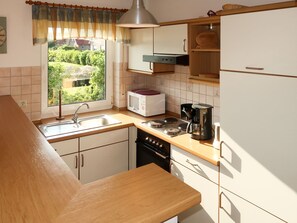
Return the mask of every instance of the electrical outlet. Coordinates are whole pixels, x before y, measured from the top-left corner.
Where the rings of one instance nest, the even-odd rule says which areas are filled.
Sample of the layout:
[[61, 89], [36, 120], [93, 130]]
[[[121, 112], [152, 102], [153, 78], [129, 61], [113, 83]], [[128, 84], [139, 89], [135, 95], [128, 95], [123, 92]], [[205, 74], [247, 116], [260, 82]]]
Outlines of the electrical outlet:
[[22, 108], [26, 108], [27, 106], [27, 100], [20, 100], [19, 102], [19, 106]]

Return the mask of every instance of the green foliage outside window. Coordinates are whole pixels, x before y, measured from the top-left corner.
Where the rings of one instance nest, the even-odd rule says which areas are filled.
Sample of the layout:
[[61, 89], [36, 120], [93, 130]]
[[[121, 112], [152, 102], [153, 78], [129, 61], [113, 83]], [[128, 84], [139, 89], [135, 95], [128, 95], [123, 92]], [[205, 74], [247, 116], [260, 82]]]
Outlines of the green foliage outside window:
[[[54, 106], [58, 104], [58, 90], [62, 89], [62, 104], [70, 104], [83, 102], [94, 101], [105, 99], [105, 51], [101, 50], [97, 51], [85, 50], [81, 50], [68, 46], [61, 46], [57, 47], [52, 44], [48, 51], [48, 106]], [[74, 87], [66, 87], [64, 82], [68, 80], [68, 84], [75, 80], [85, 80], [83, 79], [89, 80], [85, 82], [90, 84], [89, 85]], [[85, 81], [78, 81], [83, 83]]]

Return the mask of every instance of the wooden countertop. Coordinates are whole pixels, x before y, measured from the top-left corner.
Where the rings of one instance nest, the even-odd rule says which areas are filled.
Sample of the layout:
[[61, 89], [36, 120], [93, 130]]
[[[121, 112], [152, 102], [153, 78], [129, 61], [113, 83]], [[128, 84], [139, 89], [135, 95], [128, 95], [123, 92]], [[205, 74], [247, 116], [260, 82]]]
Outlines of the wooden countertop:
[[60, 213], [76, 193], [80, 189], [81, 185], [64, 162], [35, 127], [31, 121], [29, 121], [23, 112], [10, 96], [0, 96], [0, 180], [0, 222], [7, 223], [43, 223], [52, 222]]
[[112, 222], [106, 219], [116, 217], [122, 222], [157, 222], [165, 220], [200, 202], [200, 193], [196, 191], [153, 164], [142, 168], [137, 169], [85, 185], [81, 185], [69, 168], [53, 149], [44, 137], [22, 111], [10, 96], [0, 96], [0, 180], [0, 222], [7, 223], [22, 223], [85, 222]]
[[[82, 131], [62, 136], [57, 136], [48, 138], [49, 142], [55, 142], [78, 137], [109, 131], [127, 127], [134, 126], [145, 131], [174, 145], [184, 150], [217, 166], [219, 165], [219, 150], [212, 148], [212, 140], [201, 141], [195, 140], [191, 138], [190, 134], [185, 134], [180, 136], [172, 137], [168, 136], [157, 131], [142, 124], [142, 122], [154, 119], [161, 119], [167, 116], [163, 115], [146, 118], [129, 111], [123, 111], [119, 112], [112, 110], [104, 110], [102, 111], [80, 114], [80, 117], [91, 116], [102, 114], [107, 114], [122, 122], [119, 124], [102, 128]], [[46, 120], [42, 120], [43, 123], [58, 122], [54, 119], [48, 119]], [[67, 119], [71, 119], [70, 115]]]
[[189, 186], [186, 185], [176, 178], [154, 164], [149, 164], [138, 168], [85, 185], [73, 199], [70, 204], [66, 207], [55, 223], [94, 223], [101, 222], [116, 223], [123, 222], [136, 223], [145, 222], [150, 223], [162, 222], [174, 217], [176, 213], [180, 213], [201, 202], [201, 194]]

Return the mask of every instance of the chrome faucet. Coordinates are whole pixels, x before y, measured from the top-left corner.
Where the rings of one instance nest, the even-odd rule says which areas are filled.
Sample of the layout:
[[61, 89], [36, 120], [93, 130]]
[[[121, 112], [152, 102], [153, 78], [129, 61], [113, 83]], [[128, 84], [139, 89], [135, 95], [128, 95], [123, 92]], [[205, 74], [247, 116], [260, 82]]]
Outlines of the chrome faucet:
[[89, 105], [86, 103], [84, 103], [80, 105], [75, 112], [72, 119], [73, 120], [75, 124], [77, 124], [78, 116], [78, 112], [81, 107], [85, 105], [86, 105], [89, 110]]

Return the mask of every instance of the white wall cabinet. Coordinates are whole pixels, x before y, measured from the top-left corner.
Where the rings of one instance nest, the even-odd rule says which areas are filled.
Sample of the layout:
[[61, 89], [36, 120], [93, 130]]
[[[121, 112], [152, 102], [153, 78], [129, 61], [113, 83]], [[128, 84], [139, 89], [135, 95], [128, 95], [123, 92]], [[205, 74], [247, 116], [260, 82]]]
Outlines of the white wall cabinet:
[[218, 223], [218, 185], [209, 179], [218, 180], [218, 167], [214, 166], [211, 164], [194, 156], [176, 147], [171, 145], [171, 174], [175, 176], [185, 183], [192, 187], [201, 193], [202, 197], [201, 204], [197, 205], [186, 211], [182, 213], [178, 216], [179, 222], [184, 223], [192, 223], [196, 222], [211, 223]]
[[151, 64], [147, 62], [143, 62], [143, 55], [152, 55], [153, 53], [153, 28], [144, 28], [142, 29], [131, 29], [131, 42], [129, 46], [129, 54], [128, 65], [128, 69], [135, 70], [137, 70], [147, 72], [152, 72], [152, 64]]
[[142, 29], [131, 29], [131, 42], [129, 46], [128, 66], [128, 70], [135, 72], [147, 74], [164, 73], [170, 73], [174, 72], [174, 65], [168, 64], [162, 64], [146, 62], [143, 62], [143, 55], [153, 55], [154, 51], [153, 42], [153, 35], [154, 31], [153, 28], [144, 28]]
[[129, 145], [128, 138], [128, 130], [127, 128], [83, 137], [54, 143], [50, 143], [53, 147], [61, 156], [61, 157], [82, 183], [87, 183], [128, 170], [129, 162], [129, 153], [128, 149]]
[[222, 32], [221, 35], [221, 69], [226, 70], [232, 70], [272, 74], [297, 76], [297, 65], [296, 61], [297, 53], [297, 7], [291, 8], [275, 10], [224, 16], [221, 19]]
[[159, 54], [181, 54], [183, 55], [188, 54], [188, 24], [179, 24], [177, 25], [173, 25], [161, 26], [157, 28], [154, 28], [154, 53]]

